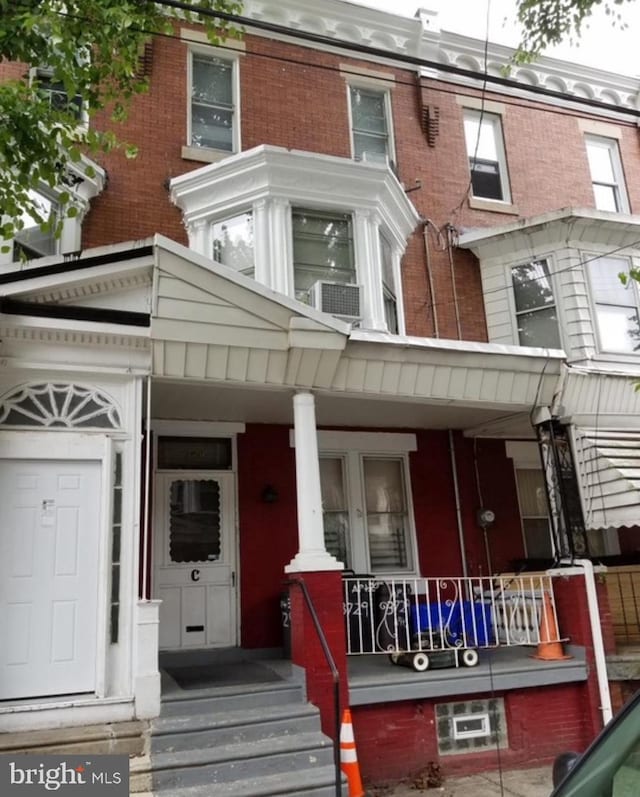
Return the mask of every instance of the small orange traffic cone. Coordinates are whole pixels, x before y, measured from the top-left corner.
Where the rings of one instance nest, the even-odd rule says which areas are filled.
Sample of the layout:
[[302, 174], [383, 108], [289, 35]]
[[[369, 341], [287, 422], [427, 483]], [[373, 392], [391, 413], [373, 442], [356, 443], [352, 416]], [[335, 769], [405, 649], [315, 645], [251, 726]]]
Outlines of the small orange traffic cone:
[[548, 592], [544, 591], [543, 596], [543, 610], [539, 630], [540, 640], [536, 652], [532, 657], [538, 659], [547, 661], [571, 659], [572, 656], [564, 653], [563, 647], [559, 639], [559, 634], [554, 611]]
[[362, 784], [357, 757], [351, 714], [349, 709], [344, 709], [340, 733], [340, 754], [341, 768], [348, 780], [349, 793], [349, 797], [364, 797], [365, 793]]

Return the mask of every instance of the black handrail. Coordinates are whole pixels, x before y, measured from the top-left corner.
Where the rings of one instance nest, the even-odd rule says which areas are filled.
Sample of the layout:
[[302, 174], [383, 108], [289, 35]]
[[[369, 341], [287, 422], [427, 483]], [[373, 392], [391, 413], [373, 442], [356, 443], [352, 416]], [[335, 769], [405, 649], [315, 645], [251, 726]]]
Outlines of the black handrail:
[[333, 683], [335, 720], [334, 735], [335, 797], [342, 797], [342, 775], [340, 763], [340, 733], [341, 727], [340, 704], [340, 675], [330, 650], [306, 584], [301, 578], [291, 579], [286, 582], [287, 585], [296, 585], [300, 587], [312, 620], [326, 660], [331, 672]]

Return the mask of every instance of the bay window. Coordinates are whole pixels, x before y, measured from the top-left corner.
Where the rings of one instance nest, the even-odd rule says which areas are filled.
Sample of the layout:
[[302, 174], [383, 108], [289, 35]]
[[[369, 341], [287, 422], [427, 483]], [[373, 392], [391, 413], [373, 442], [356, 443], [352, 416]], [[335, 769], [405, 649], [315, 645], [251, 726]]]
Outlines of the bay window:
[[591, 261], [587, 266], [591, 285], [600, 350], [606, 352], [635, 353], [640, 347], [640, 322], [636, 284], [634, 280], [629, 280], [626, 285], [621, 282], [619, 274], [629, 272], [629, 261], [625, 258], [605, 256]]
[[309, 304], [311, 289], [316, 282], [325, 281], [346, 284], [357, 284], [354, 257], [352, 220], [350, 214], [338, 214], [292, 208], [294, 285], [295, 298]]
[[254, 252], [253, 215], [250, 211], [214, 222], [211, 226], [213, 255], [215, 261], [231, 268], [249, 277], [253, 277], [255, 268]]
[[553, 348], [561, 348], [556, 307], [547, 260], [534, 260], [528, 263], [510, 268], [511, 272], [517, 329], [520, 345]]

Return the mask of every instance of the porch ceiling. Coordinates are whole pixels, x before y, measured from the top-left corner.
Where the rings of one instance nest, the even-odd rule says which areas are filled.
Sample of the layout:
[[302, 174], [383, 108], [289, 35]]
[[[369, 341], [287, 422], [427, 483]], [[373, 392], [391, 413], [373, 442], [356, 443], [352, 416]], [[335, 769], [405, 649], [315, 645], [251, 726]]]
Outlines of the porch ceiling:
[[[316, 418], [319, 426], [332, 427], [440, 429], [471, 429], [484, 436], [520, 438], [532, 436], [528, 412], [513, 412], [509, 414], [495, 409], [464, 407], [446, 402], [428, 403], [424, 401], [340, 396], [316, 392]], [[293, 390], [262, 389], [244, 384], [235, 386], [155, 379], [152, 388], [152, 416], [159, 419], [228, 421], [293, 425]]]

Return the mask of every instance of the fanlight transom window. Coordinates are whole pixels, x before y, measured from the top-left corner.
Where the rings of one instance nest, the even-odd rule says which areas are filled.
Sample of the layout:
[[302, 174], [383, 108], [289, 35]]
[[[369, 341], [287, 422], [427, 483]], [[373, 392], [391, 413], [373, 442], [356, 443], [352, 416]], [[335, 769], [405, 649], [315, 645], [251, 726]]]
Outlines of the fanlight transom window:
[[122, 427], [118, 411], [109, 397], [97, 390], [72, 384], [41, 383], [23, 386], [0, 399], [0, 426], [22, 426], [56, 428], [85, 428], [116, 429]]

